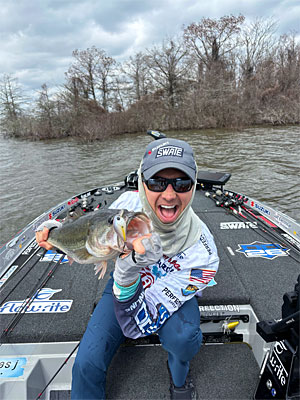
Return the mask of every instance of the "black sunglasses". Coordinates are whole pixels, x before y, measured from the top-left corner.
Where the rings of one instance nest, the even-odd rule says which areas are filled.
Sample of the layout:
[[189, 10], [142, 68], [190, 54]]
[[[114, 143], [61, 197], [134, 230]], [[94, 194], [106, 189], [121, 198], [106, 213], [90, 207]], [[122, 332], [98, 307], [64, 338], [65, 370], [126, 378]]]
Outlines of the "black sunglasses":
[[190, 191], [193, 186], [193, 182], [192, 179], [188, 178], [178, 178], [170, 179], [159, 177], [155, 178], [151, 178], [147, 180], [143, 177], [142, 179], [145, 183], [147, 187], [150, 191], [157, 192], [162, 192], [166, 190], [168, 185], [171, 184], [175, 192], [180, 193], [184, 193]]

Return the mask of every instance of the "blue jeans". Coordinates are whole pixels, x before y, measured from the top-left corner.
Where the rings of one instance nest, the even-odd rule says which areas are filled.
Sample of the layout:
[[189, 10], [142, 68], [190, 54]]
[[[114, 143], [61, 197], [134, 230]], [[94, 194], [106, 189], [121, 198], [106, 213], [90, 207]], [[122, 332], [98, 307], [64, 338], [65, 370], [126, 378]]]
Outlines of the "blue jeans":
[[[105, 387], [107, 370], [112, 359], [121, 344], [125, 338], [115, 316], [112, 294], [113, 279], [111, 278], [107, 284], [102, 297], [94, 311], [81, 341], [72, 372], [72, 387], [71, 396], [72, 400], [79, 399], [105, 399]], [[200, 329], [200, 314], [197, 301], [194, 296], [192, 299], [184, 303], [182, 307], [169, 318], [157, 333], [158, 333], [162, 346], [168, 353], [168, 362], [172, 377], [175, 386], [182, 386], [185, 382], [186, 377], [189, 369], [189, 362], [199, 350], [202, 340], [202, 333]]]

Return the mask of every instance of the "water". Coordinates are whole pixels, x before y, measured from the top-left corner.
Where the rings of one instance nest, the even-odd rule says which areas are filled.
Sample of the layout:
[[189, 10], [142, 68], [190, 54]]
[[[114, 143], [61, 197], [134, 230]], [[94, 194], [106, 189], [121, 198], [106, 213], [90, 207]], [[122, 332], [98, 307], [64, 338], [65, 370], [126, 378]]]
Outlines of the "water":
[[[7, 242], [12, 236], [43, 212], [71, 196], [101, 185], [122, 181], [125, 175], [137, 168], [146, 146], [152, 138], [143, 133], [139, 134], [118, 136], [107, 141], [84, 144], [73, 140], [61, 140], [37, 142], [0, 138], [0, 176], [1, 180], [0, 199], [0, 244]], [[261, 201], [300, 221], [300, 210], [298, 190], [300, 182], [299, 171], [299, 151], [300, 131], [299, 127], [269, 128], [252, 128], [237, 132], [217, 130], [208, 130], [196, 132], [172, 132], [173, 137], [186, 140], [191, 144], [195, 152], [199, 170], [215, 170], [229, 172], [233, 175], [225, 188], [240, 192]]]

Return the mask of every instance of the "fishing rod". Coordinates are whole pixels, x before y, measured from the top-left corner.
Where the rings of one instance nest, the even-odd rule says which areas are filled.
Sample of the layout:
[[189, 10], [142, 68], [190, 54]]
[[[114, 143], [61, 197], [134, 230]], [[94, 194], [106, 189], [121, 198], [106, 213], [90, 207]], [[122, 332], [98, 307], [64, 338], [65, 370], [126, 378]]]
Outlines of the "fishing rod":
[[[41, 290], [51, 277], [55, 271], [59, 264], [59, 262], [63, 254], [61, 256], [55, 263], [53, 267], [49, 270], [44, 271], [34, 288], [31, 291], [20, 307], [20, 308], [14, 317], [5, 329], [4, 329], [0, 338], [0, 345], [2, 344], [2, 340], [9, 334], [10, 334], [19, 322]], [[48, 263], [48, 266], [52, 264], [53, 260]]]
[[[1, 302], [5, 302], [10, 295], [17, 287], [30, 272], [35, 266], [44, 256], [47, 250], [45, 248], [43, 252], [40, 256], [33, 264], [23, 276], [13, 287], [9, 292], [4, 299], [1, 299]], [[24, 268], [24, 267], [30, 260], [40, 249], [41, 248], [37, 248], [35, 252], [19, 267], [19, 269], [14, 272], [10, 278], [10, 279], [14, 278], [17, 274], [15, 274], [20, 269], [20, 270]], [[0, 293], [2, 292], [4, 288], [8, 281], [9, 280], [7, 280], [1, 289]]]
[[[293, 246], [271, 227], [257, 217], [255, 215], [255, 219], [251, 214], [251, 218], [247, 213], [247, 216], [242, 213], [242, 207], [241, 199], [239, 199], [239, 202], [235, 202], [231, 199], [228, 199], [228, 195], [219, 189], [213, 189], [214, 195], [206, 191], [205, 196], [211, 198], [216, 204], [216, 206], [222, 207], [241, 221], [245, 222], [245, 219], [251, 222], [257, 222], [257, 227], [261, 230], [256, 232], [266, 240], [270, 240], [270, 238], [265, 236], [262, 232], [274, 238], [280, 242], [279, 244], [291, 247], [298, 256], [300, 254], [299, 250]], [[295, 261], [299, 262], [299, 259], [289, 253], [287, 254], [295, 260]], [[271, 242], [275, 246], [278, 248], [278, 243]], [[250, 228], [254, 230], [253, 226], [249, 225]], [[248, 208], [243, 207], [246, 211]], [[234, 208], [238, 206], [238, 209]]]
[[[256, 222], [259, 227], [263, 227], [263, 230], [270, 235], [274, 236], [277, 240], [281, 241], [285, 246], [289, 246], [296, 254], [300, 255], [300, 250], [296, 247], [273, 228], [280, 228], [271, 221], [270, 221], [265, 217], [256, 215], [252, 212], [250, 208], [246, 207], [244, 203], [245, 198], [241, 195], [239, 194], [235, 194], [236, 199], [237, 197], [236, 203], [237, 205], [247, 212], [247, 216], [250, 220], [251, 221]], [[230, 195], [227, 191], [227, 195], [231, 196]]]
[[[10, 279], [15, 278], [16, 275], [20, 273], [20, 272], [24, 267], [33, 257], [40, 249], [39, 246], [38, 248], [34, 250], [33, 254], [29, 257], [28, 258], [23, 264], [14, 271], [10, 277]], [[0, 280], [4, 277], [7, 272], [8, 270], [9, 272], [9, 267], [8, 269], [4, 271], [2, 275], [0, 276]], [[4, 282], [0, 290], [0, 294], [3, 290], [3, 289], [7, 283], [8, 281], [8, 280]]]

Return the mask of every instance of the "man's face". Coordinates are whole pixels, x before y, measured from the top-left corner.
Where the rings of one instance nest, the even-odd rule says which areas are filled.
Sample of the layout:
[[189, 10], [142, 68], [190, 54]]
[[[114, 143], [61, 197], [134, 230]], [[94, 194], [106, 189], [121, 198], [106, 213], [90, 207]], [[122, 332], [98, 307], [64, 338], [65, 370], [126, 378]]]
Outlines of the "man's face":
[[[147, 199], [151, 207], [156, 214], [160, 221], [167, 224], [175, 221], [183, 211], [190, 201], [192, 197], [193, 191], [193, 186], [190, 191], [183, 193], [179, 193], [174, 190], [171, 184], [169, 184], [164, 192], [156, 192], [150, 191], [147, 187], [145, 183], [143, 183]], [[160, 171], [152, 177], [170, 178], [168, 179], [177, 178], [185, 178], [187, 177], [185, 173], [179, 170], [173, 168], [169, 168]]]

